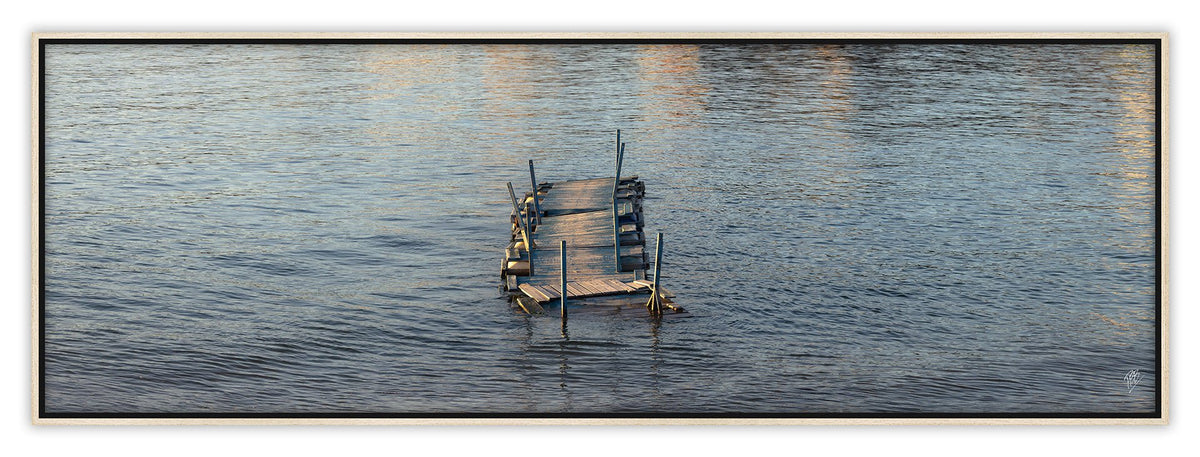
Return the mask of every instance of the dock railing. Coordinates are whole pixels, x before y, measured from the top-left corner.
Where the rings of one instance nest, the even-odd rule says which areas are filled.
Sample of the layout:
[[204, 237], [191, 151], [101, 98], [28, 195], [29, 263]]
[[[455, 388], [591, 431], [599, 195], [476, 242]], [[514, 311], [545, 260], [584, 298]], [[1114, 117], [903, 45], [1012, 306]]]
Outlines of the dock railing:
[[525, 249], [528, 254], [528, 262], [529, 266], [528, 270], [529, 276], [533, 276], [533, 251], [535, 247], [533, 243], [533, 239], [530, 227], [532, 221], [528, 220], [530, 211], [526, 210], [523, 213], [522, 207], [527, 206], [523, 203], [518, 203], [513, 188], [512, 183], [508, 181], [507, 185], [513, 209], [513, 217], [518, 223]]
[[620, 186], [620, 180], [625, 144], [620, 142], [620, 131], [618, 128], [617, 133], [617, 144], [615, 174], [612, 192], [613, 226], [614, 236], [614, 245], [615, 273], [622, 273], [621, 253], [620, 224], [620, 206], [618, 202], [618, 193]]

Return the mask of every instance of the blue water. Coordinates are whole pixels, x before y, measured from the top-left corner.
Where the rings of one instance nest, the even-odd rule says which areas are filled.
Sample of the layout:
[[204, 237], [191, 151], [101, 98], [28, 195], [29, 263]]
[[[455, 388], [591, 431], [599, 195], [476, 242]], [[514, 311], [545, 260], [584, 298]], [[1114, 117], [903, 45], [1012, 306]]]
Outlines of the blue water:
[[[892, 44], [847, 45], [725, 44], [683, 45], [48, 45], [45, 58], [44, 411], [51, 413], [768, 413], [1140, 413], [1155, 408], [1155, 54], [1150, 45]], [[554, 316], [524, 316], [499, 293], [499, 266], [509, 234], [507, 182], [527, 186], [526, 160], [534, 159], [542, 182], [611, 175], [613, 131], [619, 127], [628, 143], [623, 171], [646, 181], [646, 232], [665, 232], [663, 283], [690, 313], [656, 322], [639, 313], [574, 313], [565, 339]], [[1143, 377], [1137, 386], [1124, 381], [1132, 369]]]

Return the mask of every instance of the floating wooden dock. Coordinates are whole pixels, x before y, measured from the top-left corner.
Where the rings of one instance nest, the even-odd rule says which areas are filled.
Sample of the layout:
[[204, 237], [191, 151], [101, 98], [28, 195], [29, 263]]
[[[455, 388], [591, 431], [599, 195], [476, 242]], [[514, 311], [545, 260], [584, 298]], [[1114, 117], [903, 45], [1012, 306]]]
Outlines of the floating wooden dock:
[[620, 177], [624, 145], [620, 143], [618, 131], [616, 176], [611, 177], [544, 183], [537, 183], [532, 161], [529, 162], [531, 190], [518, 199], [510, 182], [512, 235], [505, 252], [501, 273], [504, 288], [521, 309], [531, 314], [542, 314], [546, 305], [562, 305], [562, 290], [565, 284], [567, 306], [616, 306], [645, 305], [652, 315], [661, 315], [664, 309], [674, 312], [684, 312], [670, 300], [674, 296], [660, 286], [657, 296], [651, 292], [657, 286], [648, 270], [651, 265], [646, 246], [642, 208], [645, 186], [636, 176]]

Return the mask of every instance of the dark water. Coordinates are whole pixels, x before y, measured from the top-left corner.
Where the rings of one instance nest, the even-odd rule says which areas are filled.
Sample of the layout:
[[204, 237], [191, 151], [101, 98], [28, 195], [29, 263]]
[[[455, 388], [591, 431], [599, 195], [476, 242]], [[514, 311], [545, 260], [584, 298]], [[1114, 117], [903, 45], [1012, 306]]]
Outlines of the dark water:
[[[792, 45], [430, 45], [49, 45], [46, 55], [45, 282], [45, 403], [47, 412], [194, 412], [575, 413], [1152, 412], [1155, 394], [1154, 49], [1130, 45], [877, 45]], [[647, 233], [665, 232], [664, 283], [691, 313], [656, 324], [639, 313], [576, 313], [564, 340], [556, 317], [515, 313], [496, 287], [510, 208], [504, 182], [527, 186], [525, 159], [535, 159], [541, 181], [610, 175], [614, 129], [629, 142], [624, 168], [647, 182]], [[1131, 391], [1124, 378], [1133, 369], [1143, 378]]]

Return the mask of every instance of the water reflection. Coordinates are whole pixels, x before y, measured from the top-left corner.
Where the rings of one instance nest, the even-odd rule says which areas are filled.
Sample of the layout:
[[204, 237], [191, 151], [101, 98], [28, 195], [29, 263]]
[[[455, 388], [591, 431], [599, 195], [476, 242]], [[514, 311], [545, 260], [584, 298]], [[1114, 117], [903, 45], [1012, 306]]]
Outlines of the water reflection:
[[659, 129], [684, 131], [700, 128], [699, 121], [707, 108], [705, 99], [710, 89], [700, 71], [700, 45], [647, 45], [636, 48], [636, 74], [638, 78], [638, 97], [643, 122], [655, 123], [657, 129], [644, 132], [652, 135]]
[[360, 58], [363, 70], [375, 76], [368, 90], [368, 100], [372, 102], [363, 113], [371, 117], [372, 124], [363, 130], [367, 134], [386, 144], [417, 145], [430, 145], [442, 142], [444, 129], [429, 127], [451, 125], [458, 119], [472, 94], [456, 90], [446, 90], [445, 87], [468, 88], [475, 86], [472, 73], [462, 71], [471, 55], [462, 53], [449, 45], [411, 45], [407, 46], [371, 46], [362, 51], [366, 54]]
[[[265, 65], [195, 65], [194, 49], [145, 59], [146, 48], [106, 46], [57, 57], [48, 87], [48, 288], [47, 389], [58, 410], [281, 410], [489, 412], [870, 412], [939, 408], [946, 411], [1144, 411], [1154, 406], [1153, 391], [1114, 389], [1109, 377], [1153, 365], [1154, 80], [1152, 50], [1146, 47], [882, 45], [430, 46], [425, 45], [316, 47], [301, 61], [277, 47], [224, 49]], [[528, 183], [524, 160], [534, 158], [542, 180], [588, 177], [611, 170], [611, 129], [625, 128], [632, 148], [626, 165], [648, 179], [647, 220], [678, 239], [667, 277], [694, 317], [646, 324], [643, 312], [577, 314], [565, 339], [556, 315], [525, 317], [496, 294], [498, 250], [507, 239], [505, 181]], [[231, 104], [208, 103], [203, 118], [187, 110], [129, 110], [114, 127], [112, 105], [161, 106], [163, 93], [111, 89], [137, 85], [146, 74], [178, 75], [171, 106], [202, 102], [217, 86]], [[252, 364], [171, 370], [197, 346], [218, 354], [268, 354]], [[280, 351], [306, 366], [282, 372], [269, 361]], [[379, 385], [393, 386], [399, 394], [379, 395]]]
[[815, 46], [814, 51], [817, 57], [818, 80], [817, 84], [820, 89], [819, 108], [823, 115], [818, 117], [822, 126], [832, 135], [843, 142], [851, 138], [853, 126], [849, 125], [853, 118], [856, 108], [853, 102], [853, 64], [848, 54], [844, 52], [844, 47], [839, 45]]

